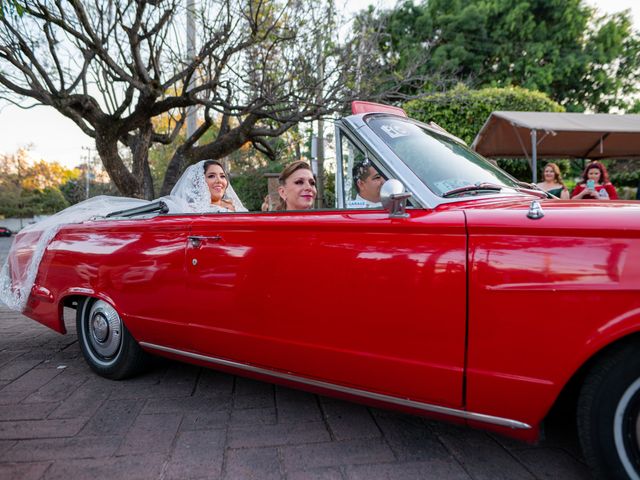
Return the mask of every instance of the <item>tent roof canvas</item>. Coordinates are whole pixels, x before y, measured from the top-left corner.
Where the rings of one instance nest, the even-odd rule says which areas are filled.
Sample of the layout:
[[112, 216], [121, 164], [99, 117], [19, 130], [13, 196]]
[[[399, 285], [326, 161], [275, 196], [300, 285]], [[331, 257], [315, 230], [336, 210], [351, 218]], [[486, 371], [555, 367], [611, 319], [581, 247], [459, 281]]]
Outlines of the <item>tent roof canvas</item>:
[[537, 157], [556, 158], [570, 157], [594, 159], [611, 158], [640, 158], [640, 115], [593, 114], [541, 112], [494, 111], [489, 117], [475, 139], [471, 147], [479, 153], [488, 157], [530, 157], [532, 153], [532, 131], [535, 132]]

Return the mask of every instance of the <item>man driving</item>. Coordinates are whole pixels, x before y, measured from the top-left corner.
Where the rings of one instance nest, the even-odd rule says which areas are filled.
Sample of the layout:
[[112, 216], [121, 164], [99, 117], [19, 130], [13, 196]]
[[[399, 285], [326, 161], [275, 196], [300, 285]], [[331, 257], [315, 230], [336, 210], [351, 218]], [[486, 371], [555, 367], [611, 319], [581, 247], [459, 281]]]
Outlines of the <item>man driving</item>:
[[368, 158], [361, 162], [355, 165], [353, 169], [353, 178], [354, 184], [357, 194], [354, 200], [348, 202], [349, 207], [354, 208], [381, 208], [380, 195], [381, 186], [386, 182], [383, 176], [379, 173]]

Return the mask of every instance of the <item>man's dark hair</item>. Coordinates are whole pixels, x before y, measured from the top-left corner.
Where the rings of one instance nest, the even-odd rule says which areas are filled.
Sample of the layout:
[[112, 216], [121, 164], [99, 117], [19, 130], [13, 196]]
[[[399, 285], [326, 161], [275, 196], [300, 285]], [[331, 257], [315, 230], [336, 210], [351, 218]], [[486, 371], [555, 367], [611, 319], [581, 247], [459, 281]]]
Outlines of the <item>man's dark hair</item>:
[[358, 180], [365, 180], [369, 175], [369, 167], [373, 167], [373, 165], [369, 158], [365, 158], [364, 160], [355, 164], [352, 170], [353, 183], [357, 193], [360, 193], [358, 184]]

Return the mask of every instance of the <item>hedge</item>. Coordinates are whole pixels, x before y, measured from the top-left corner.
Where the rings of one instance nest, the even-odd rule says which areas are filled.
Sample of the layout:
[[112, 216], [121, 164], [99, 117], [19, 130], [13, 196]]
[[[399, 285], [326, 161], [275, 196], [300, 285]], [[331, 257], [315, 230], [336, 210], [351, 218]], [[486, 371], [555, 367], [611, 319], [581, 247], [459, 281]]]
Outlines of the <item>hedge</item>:
[[517, 87], [501, 88], [487, 88], [479, 90], [471, 90], [462, 84], [447, 92], [432, 94], [419, 99], [406, 102], [403, 107], [409, 116], [426, 123], [433, 121], [455, 135], [462, 139], [470, 145], [492, 112], [501, 110], [505, 111], [530, 111], [563, 112], [564, 108], [545, 94]]

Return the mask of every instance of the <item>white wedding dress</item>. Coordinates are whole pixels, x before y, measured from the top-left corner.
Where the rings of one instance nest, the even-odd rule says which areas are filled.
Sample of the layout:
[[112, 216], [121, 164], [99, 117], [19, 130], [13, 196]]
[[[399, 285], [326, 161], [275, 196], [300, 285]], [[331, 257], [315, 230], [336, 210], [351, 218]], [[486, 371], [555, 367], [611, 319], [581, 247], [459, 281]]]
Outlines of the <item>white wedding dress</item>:
[[[61, 226], [69, 224], [80, 223], [92, 219], [104, 217], [110, 214], [148, 205], [152, 203], [146, 200], [125, 197], [97, 196], [81, 202], [39, 222], [24, 228], [14, 240], [9, 253], [0, 271], [0, 300], [11, 309], [20, 312], [24, 311], [38, 272], [40, 262], [50, 242], [55, 236]], [[228, 209], [211, 204], [210, 192], [204, 176], [204, 160], [187, 168], [172, 190], [170, 195], [159, 198], [155, 202], [162, 201], [168, 208], [168, 214], [178, 214], [226, 212]], [[236, 212], [243, 212], [247, 211], [229, 183], [223, 197], [232, 201]]]

